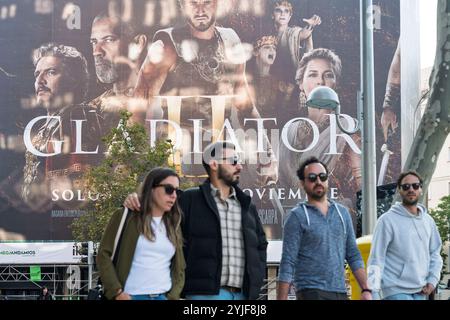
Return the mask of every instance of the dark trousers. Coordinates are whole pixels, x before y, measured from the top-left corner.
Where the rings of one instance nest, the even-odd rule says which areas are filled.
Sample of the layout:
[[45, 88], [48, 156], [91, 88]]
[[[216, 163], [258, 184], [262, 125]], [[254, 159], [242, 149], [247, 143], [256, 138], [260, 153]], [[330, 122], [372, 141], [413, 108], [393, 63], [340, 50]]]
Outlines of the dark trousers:
[[325, 291], [317, 289], [304, 289], [297, 292], [296, 295], [297, 300], [348, 300], [347, 294], [343, 293]]

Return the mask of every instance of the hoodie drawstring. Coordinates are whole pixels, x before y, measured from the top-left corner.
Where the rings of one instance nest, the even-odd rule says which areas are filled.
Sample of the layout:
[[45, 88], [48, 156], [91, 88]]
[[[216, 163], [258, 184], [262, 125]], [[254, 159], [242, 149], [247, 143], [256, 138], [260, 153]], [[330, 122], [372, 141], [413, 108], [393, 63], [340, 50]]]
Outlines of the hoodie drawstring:
[[346, 235], [347, 234], [346, 229], [345, 223], [342, 215], [337, 205], [335, 204], [337, 203], [332, 204], [334, 205], [337, 210], [337, 211], [342, 223], [344, 231], [344, 235]]
[[[346, 235], [347, 234], [346, 229], [345, 223], [342, 215], [337, 205], [334, 203], [333, 205], [337, 210], [339, 216], [342, 224], [343, 225], [344, 235]], [[308, 211], [305, 205], [306, 204], [302, 204], [307, 221], [308, 226], [310, 226], [310, 222], [309, 215]]]
[[[421, 233], [420, 234], [419, 229], [416, 223], [416, 219], [414, 218], [412, 218], [412, 221], [416, 231], [421, 241], [423, 241], [423, 239]], [[419, 206], [418, 209], [423, 216], [423, 214], [422, 210]]]
[[304, 203], [303, 206], [302, 204], [306, 217], [308, 226], [310, 226], [310, 224], [309, 215], [306, 207]]

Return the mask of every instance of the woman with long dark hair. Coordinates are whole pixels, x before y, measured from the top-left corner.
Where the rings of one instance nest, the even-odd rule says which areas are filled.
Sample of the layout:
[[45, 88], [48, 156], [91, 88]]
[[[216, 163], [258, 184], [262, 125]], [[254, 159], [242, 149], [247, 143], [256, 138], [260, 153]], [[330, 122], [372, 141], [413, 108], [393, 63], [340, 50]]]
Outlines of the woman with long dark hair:
[[179, 299], [184, 283], [184, 275], [185, 263], [182, 249], [183, 243], [181, 228], [181, 212], [178, 206], [179, 176], [170, 168], [155, 168], [148, 173], [141, 188], [140, 200], [143, 205], [139, 212], [131, 212], [124, 225], [120, 243], [114, 256], [114, 263], [112, 259], [115, 239], [123, 214], [123, 209], [118, 209], [113, 215], [103, 235], [98, 253], [97, 262], [106, 298], [120, 300], [154, 300]]

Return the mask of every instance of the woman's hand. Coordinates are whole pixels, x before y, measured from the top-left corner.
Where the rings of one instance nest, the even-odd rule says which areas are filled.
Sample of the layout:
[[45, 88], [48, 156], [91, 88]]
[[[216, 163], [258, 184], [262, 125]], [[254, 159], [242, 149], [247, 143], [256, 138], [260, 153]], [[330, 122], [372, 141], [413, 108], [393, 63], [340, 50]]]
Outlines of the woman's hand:
[[128, 195], [123, 204], [125, 207], [134, 211], [139, 211], [140, 209], [140, 202], [137, 193], [133, 193]]
[[120, 289], [119, 293], [120, 294], [116, 295], [115, 300], [132, 300], [130, 295]]

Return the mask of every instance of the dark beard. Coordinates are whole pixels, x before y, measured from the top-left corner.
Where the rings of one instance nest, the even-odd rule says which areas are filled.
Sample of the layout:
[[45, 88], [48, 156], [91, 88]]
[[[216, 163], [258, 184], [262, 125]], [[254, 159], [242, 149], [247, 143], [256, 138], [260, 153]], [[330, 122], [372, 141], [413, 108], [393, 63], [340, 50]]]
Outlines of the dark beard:
[[212, 16], [210, 20], [207, 24], [200, 24], [199, 26], [195, 26], [191, 19], [187, 19], [188, 24], [194, 29], [198, 31], [203, 32], [209, 29], [215, 22], [215, 16]]
[[221, 164], [220, 166], [219, 164], [218, 173], [218, 179], [222, 180], [227, 186], [233, 187], [237, 186], [239, 182], [239, 178], [233, 180], [233, 175], [229, 174], [226, 174], [222, 168]]
[[417, 198], [414, 200], [403, 199], [402, 201], [404, 205], [409, 206], [416, 205], [418, 202], [418, 198]]
[[307, 192], [308, 198], [310, 198], [316, 200], [321, 200], [326, 196], [327, 192], [328, 191], [324, 188], [323, 194], [319, 195], [320, 194], [315, 193], [314, 188], [312, 188], [314, 189], [309, 192]]
[[309, 197], [315, 200], [322, 200], [326, 195], [325, 191], [322, 195], [319, 195], [314, 193], [308, 194], [308, 198]]

